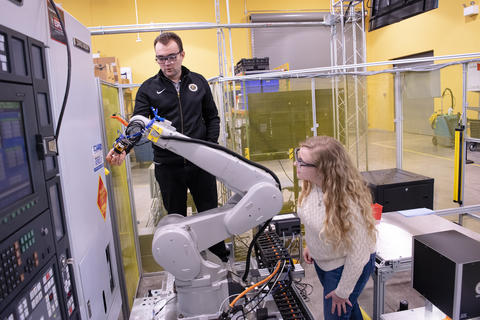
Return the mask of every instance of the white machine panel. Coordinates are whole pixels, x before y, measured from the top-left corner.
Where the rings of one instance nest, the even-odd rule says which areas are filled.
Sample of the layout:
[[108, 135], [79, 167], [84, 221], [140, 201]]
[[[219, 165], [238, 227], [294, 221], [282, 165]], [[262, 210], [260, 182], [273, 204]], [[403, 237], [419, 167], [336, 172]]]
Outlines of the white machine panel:
[[[114, 243], [110, 213], [108, 206], [104, 218], [97, 202], [100, 183], [105, 184], [105, 176], [103, 167], [98, 168], [98, 163], [95, 162], [95, 148], [102, 144], [102, 134], [99, 115], [99, 100], [93, 72], [93, 62], [90, 54], [71, 45], [72, 73], [69, 96], [59, 136], [58, 146], [59, 154], [59, 166], [63, 184], [66, 213], [72, 247], [72, 254], [76, 263], [78, 282], [80, 284], [79, 301], [82, 307], [82, 319], [117, 319], [120, 310], [110, 310], [114, 299], [121, 299], [116, 264], [108, 265], [104, 254], [109, 244]], [[54, 118], [58, 119], [62, 104], [67, 76], [67, 58], [65, 45], [49, 38], [47, 44], [50, 48], [47, 53]], [[90, 32], [65, 11], [65, 24], [70, 45], [74, 37], [91, 46]], [[83, 272], [85, 269], [96, 270], [98, 275], [102, 275], [112, 268], [115, 288], [110, 292], [108, 276], [101, 281], [91, 281], [96, 277], [90, 273]], [[110, 246], [110, 261], [116, 261], [114, 248]], [[92, 310], [102, 310], [93, 317]]]
[[0, 6], [1, 7], [0, 14], [0, 22], [1, 24], [42, 42], [46, 43], [48, 35], [48, 22], [45, 14], [47, 5], [47, 1], [23, 1], [23, 5], [19, 6], [8, 0], [2, 0]]
[[[98, 92], [95, 81], [92, 54], [73, 46], [74, 38], [91, 47], [91, 37], [88, 29], [63, 10], [66, 30], [71, 52], [71, 81], [69, 95], [58, 140], [58, 159], [67, 226], [69, 233], [78, 300], [82, 319], [117, 319], [121, 309], [121, 298], [116, 261], [111, 218], [108, 204], [104, 217], [97, 203], [100, 179], [104, 186], [106, 181], [103, 166], [103, 156], [99, 159], [98, 155], [102, 153], [102, 135]], [[19, 6], [8, 0], [0, 0], [0, 24], [1, 24], [42, 42], [47, 46], [46, 51], [47, 69], [49, 80], [51, 102], [54, 121], [57, 127], [65, 91], [67, 79], [67, 52], [66, 45], [51, 38], [47, 4], [48, 0], [26, 0]], [[103, 311], [89, 317], [88, 308]], [[109, 251], [111, 264], [107, 262], [106, 254], [107, 246]], [[110, 281], [115, 285], [111, 290]], [[96, 271], [96, 275], [91, 274]]]

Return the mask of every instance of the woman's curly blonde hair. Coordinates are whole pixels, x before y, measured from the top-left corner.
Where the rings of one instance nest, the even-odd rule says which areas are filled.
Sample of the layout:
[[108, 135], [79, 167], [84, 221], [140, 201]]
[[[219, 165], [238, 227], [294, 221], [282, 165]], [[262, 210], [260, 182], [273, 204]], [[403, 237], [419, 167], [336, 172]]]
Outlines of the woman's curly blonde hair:
[[[375, 221], [373, 216], [371, 207], [372, 199], [371, 194], [360, 173], [351, 160], [347, 152], [340, 142], [331, 137], [325, 136], [310, 137], [304, 142], [299, 145], [303, 148], [310, 149], [312, 157], [313, 163], [322, 180], [322, 186], [326, 211], [326, 215], [322, 231], [327, 241], [336, 246], [343, 243], [347, 249], [351, 247], [351, 239], [349, 236], [349, 232], [355, 222], [350, 210], [359, 208], [369, 236], [374, 241], [376, 241], [376, 234]], [[299, 205], [308, 196], [312, 188], [312, 183], [304, 180], [301, 193], [299, 197]]]

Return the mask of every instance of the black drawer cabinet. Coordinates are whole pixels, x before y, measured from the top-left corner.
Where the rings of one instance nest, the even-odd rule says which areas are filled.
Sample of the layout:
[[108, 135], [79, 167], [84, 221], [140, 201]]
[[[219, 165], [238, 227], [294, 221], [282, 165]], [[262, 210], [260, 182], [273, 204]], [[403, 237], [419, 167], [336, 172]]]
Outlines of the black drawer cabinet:
[[416, 208], [426, 208], [433, 209], [434, 179], [400, 169], [394, 168], [390, 169], [367, 171], [361, 173], [368, 185], [372, 193], [373, 202], [381, 204], [384, 212], [413, 209]]

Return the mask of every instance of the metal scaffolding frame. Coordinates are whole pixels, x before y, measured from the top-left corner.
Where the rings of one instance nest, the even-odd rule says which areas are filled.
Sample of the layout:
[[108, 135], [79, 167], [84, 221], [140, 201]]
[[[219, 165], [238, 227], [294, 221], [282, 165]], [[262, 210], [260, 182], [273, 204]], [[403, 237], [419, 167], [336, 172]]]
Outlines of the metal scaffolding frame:
[[[367, 151], [367, 128], [366, 81], [365, 76], [355, 75], [350, 76], [342, 75], [337, 77], [332, 77], [332, 100], [334, 108], [334, 125], [335, 137], [343, 143], [349, 152], [355, 158], [358, 169], [368, 170]], [[354, 65], [366, 63], [365, 13], [364, 0], [331, 0], [331, 33], [330, 50], [332, 67], [342, 65]], [[355, 68], [353, 72], [367, 71], [365, 67]], [[334, 72], [345, 73], [346, 69], [339, 69]], [[352, 41], [346, 39], [350, 33]]]

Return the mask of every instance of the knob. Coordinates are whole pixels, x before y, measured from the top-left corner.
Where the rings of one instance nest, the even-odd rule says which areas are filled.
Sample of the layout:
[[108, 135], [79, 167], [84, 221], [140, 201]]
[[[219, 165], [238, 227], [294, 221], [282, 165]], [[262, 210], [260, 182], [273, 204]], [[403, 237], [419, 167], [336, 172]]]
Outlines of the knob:
[[48, 235], [49, 231], [47, 227], [43, 227], [41, 230], [41, 234], [44, 236]]

